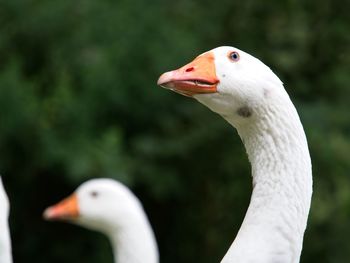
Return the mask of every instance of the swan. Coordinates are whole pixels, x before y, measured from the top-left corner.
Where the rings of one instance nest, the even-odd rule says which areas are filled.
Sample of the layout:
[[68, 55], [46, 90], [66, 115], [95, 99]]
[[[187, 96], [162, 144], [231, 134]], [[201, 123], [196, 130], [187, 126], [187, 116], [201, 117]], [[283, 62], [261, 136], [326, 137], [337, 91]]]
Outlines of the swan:
[[156, 240], [150, 224], [140, 202], [134, 194], [125, 186], [119, 182], [111, 179], [103, 178], [90, 180], [82, 184], [73, 194], [57, 204], [47, 208], [44, 212], [44, 218], [48, 220], [62, 220], [71, 222], [85, 227], [89, 229], [101, 232], [107, 236], [111, 242], [114, 252], [115, 262], [122, 263], [158, 263], [158, 250]]
[[305, 133], [297, 112], [279, 78], [261, 61], [245, 52], [233, 47], [222, 46], [201, 54], [190, 63], [178, 69], [164, 73], [158, 78], [158, 85], [184, 95], [195, 99], [220, 115], [236, 129], [245, 147], [251, 165], [253, 189], [249, 206], [242, 224], [235, 239], [221, 262], [226, 263], [296, 263], [300, 260], [303, 238], [311, 202], [312, 190], [312, 175], [311, 162]]
[[10, 234], [8, 222], [9, 212], [9, 201], [5, 190], [3, 185], [1, 175], [0, 178], [0, 232], [0, 262], [3, 263], [12, 263], [12, 252]]

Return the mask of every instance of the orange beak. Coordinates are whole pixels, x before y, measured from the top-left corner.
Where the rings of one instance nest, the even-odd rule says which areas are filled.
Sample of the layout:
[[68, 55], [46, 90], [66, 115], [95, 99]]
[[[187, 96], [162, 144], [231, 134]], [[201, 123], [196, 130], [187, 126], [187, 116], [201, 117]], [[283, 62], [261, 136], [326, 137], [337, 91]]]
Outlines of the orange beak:
[[188, 64], [176, 70], [168, 72], [162, 74], [158, 80], [157, 84], [167, 89], [169, 89], [186, 96], [192, 97], [193, 95], [202, 94], [213, 93], [217, 92], [217, 85], [219, 81], [216, 75], [214, 60], [214, 56], [212, 52], [208, 52], [196, 58]]
[[68, 197], [60, 202], [59, 203], [47, 208], [44, 212], [43, 217], [47, 220], [70, 220], [75, 219], [79, 217], [79, 211], [77, 195], [76, 194], [72, 194], [72, 195]]

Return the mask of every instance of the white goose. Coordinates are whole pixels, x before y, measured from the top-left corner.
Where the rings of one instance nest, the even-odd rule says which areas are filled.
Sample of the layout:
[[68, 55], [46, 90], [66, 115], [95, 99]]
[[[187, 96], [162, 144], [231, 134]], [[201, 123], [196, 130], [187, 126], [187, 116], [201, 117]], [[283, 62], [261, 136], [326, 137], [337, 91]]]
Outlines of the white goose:
[[3, 263], [12, 263], [12, 252], [10, 234], [8, 222], [9, 212], [9, 202], [5, 189], [4, 189], [1, 177], [0, 178], [0, 262]]
[[141, 204], [137, 198], [127, 187], [116, 181], [111, 179], [94, 179], [84, 183], [69, 197], [57, 204], [46, 209], [44, 213], [44, 217], [49, 220], [64, 220], [81, 225], [87, 228], [101, 232], [109, 237], [114, 250], [115, 262], [122, 263], [158, 263], [158, 250], [154, 234]]
[[303, 238], [310, 206], [312, 191], [312, 177], [311, 164], [306, 137], [297, 112], [278, 77], [264, 64], [259, 60], [248, 54], [234, 47], [218, 47], [199, 56], [190, 63], [176, 70], [165, 73], [159, 78], [158, 83], [163, 87], [194, 98], [227, 120], [230, 124], [236, 128], [245, 146], [252, 168], [253, 190], [249, 207], [241, 227], [234, 241], [221, 262], [226, 263], [295, 263], [299, 262], [302, 246]]

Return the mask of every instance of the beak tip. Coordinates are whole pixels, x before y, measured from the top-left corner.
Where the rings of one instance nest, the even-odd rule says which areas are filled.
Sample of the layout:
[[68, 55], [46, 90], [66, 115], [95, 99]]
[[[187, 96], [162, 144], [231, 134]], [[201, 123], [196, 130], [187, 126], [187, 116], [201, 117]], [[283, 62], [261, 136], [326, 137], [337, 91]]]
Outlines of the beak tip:
[[166, 84], [172, 81], [173, 73], [171, 72], [166, 72], [162, 74], [159, 78], [157, 82], [157, 86], [158, 85], [162, 87], [166, 87], [167, 86]]
[[54, 218], [54, 214], [52, 209], [50, 207], [46, 209], [45, 210], [43, 213], [43, 219], [48, 220], [52, 220]]
[[72, 194], [72, 195], [63, 200], [56, 204], [45, 209], [43, 213], [43, 218], [46, 220], [72, 220], [78, 217], [79, 215], [79, 210], [77, 196], [76, 194]]
[[162, 77], [160, 77], [157, 82], [158, 87], [159, 86], [163, 86], [161, 85], [165, 83], [164, 82], [161, 78]]

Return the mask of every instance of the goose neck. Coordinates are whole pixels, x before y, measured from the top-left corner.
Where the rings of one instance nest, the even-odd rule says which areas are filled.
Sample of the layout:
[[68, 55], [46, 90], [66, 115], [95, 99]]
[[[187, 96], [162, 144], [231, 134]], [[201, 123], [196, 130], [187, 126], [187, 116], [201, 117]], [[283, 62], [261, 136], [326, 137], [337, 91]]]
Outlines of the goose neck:
[[242, 225], [234, 242], [222, 262], [276, 262], [289, 262], [294, 263], [299, 262], [303, 237], [306, 226], [311, 199], [312, 189], [311, 163], [305, 134], [297, 113], [292, 103], [288, 101], [282, 105], [270, 105], [259, 112], [254, 113], [258, 115], [257, 121], [238, 125], [233, 121], [228, 120], [237, 130], [245, 146], [252, 168], [253, 190], [249, 207]]
[[107, 234], [111, 241], [113, 247], [115, 262], [118, 263], [158, 263], [158, 250], [157, 245], [154, 234], [150, 225], [145, 218], [142, 218], [137, 220], [128, 219], [125, 226], [115, 229]]

